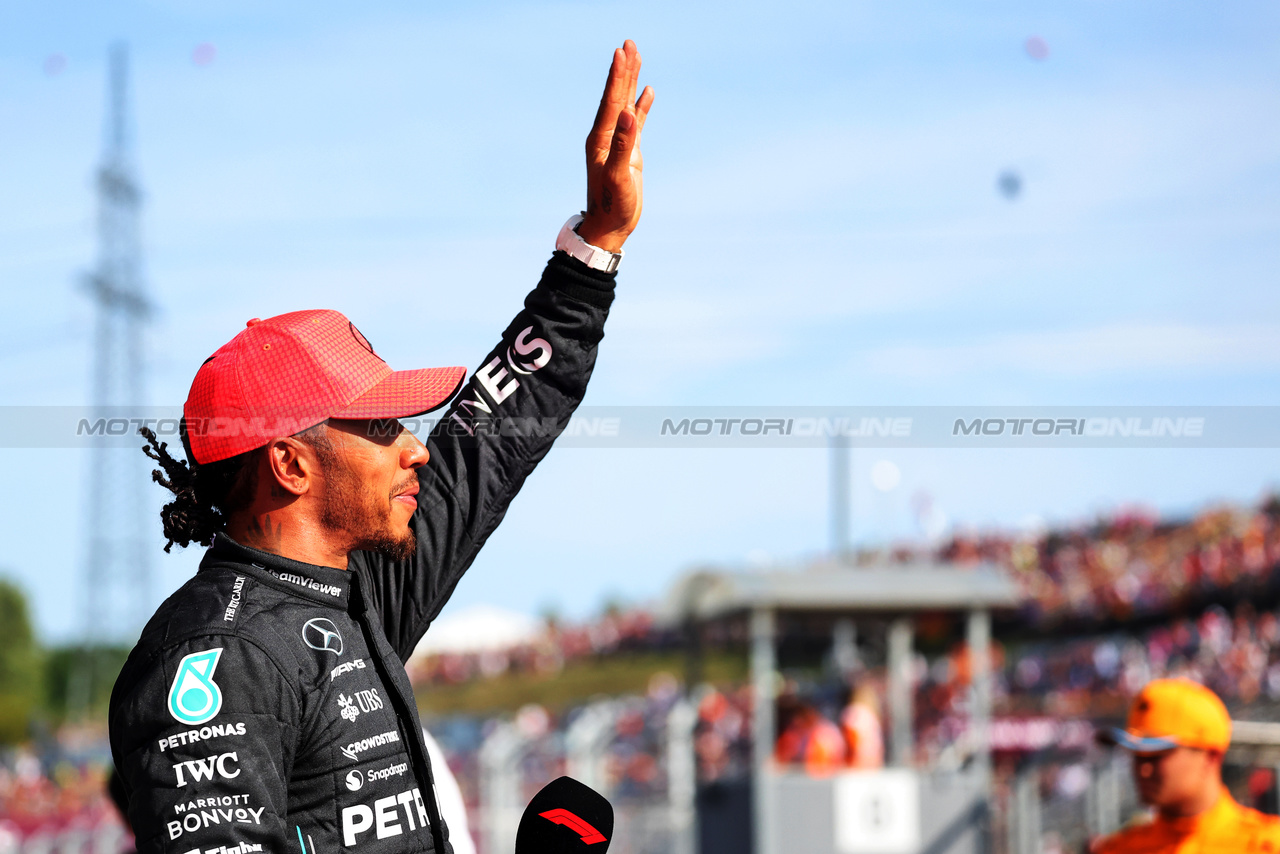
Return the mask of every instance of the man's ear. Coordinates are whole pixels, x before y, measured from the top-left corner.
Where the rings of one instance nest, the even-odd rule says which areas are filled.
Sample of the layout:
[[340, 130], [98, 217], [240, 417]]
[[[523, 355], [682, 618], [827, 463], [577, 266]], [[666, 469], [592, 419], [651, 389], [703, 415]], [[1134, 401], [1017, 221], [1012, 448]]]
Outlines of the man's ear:
[[280, 437], [267, 444], [267, 472], [272, 493], [279, 497], [303, 495], [315, 488], [320, 472], [319, 462], [314, 450], [306, 443], [292, 437]]

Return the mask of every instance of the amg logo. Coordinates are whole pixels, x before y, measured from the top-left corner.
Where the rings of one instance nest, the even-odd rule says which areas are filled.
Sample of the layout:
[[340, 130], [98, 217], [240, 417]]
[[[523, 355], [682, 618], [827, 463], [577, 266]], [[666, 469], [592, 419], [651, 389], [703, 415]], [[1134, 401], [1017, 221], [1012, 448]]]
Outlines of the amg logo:
[[366, 665], [363, 659], [357, 659], [350, 662], [345, 662], [332, 669], [330, 674], [331, 682], [339, 676], [357, 670], [365, 669]]

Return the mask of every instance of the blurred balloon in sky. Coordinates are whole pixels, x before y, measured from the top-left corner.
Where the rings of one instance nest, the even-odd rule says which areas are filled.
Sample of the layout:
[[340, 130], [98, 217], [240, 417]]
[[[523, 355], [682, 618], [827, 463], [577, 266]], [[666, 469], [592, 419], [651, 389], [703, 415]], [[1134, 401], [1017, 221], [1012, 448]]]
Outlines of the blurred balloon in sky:
[[65, 69], [67, 65], [67, 59], [62, 53], [55, 53], [48, 56], [45, 60], [43, 66], [45, 75], [52, 77], [60, 75]]
[[1011, 201], [1017, 199], [1020, 194], [1022, 187], [1022, 180], [1019, 174], [1012, 170], [1005, 170], [999, 176], [997, 180], [997, 187], [1000, 193], [1007, 199]]
[[195, 64], [201, 66], [206, 66], [211, 64], [214, 60], [216, 56], [216, 47], [207, 41], [196, 46], [192, 53], [192, 59]]
[[929, 540], [937, 540], [945, 533], [950, 523], [949, 517], [934, 501], [931, 495], [924, 491], [917, 491], [912, 497], [911, 502], [918, 526]]
[[888, 492], [896, 488], [901, 479], [901, 473], [899, 467], [890, 460], [880, 460], [871, 466], [871, 480], [876, 489], [882, 492]]
[[1028, 56], [1035, 60], [1046, 60], [1049, 54], [1049, 47], [1046, 41], [1042, 38], [1038, 36], [1032, 36], [1027, 38], [1024, 44], [1024, 48]]

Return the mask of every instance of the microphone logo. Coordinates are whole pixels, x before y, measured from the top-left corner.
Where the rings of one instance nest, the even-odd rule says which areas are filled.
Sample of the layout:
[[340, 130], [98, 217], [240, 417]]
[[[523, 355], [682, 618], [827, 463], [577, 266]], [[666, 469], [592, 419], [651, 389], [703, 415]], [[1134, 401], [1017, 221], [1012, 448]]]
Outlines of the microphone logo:
[[557, 808], [538, 814], [554, 823], [566, 826], [578, 834], [584, 844], [594, 844], [607, 841], [605, 836], [590, 824], [567, 809]]

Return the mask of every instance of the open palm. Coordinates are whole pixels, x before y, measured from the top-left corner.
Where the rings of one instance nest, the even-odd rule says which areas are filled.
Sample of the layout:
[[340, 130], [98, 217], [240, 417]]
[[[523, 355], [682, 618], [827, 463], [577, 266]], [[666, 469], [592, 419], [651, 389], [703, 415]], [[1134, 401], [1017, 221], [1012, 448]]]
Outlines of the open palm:
[[655, 95], [652, 87], [645, 87], [639, 98], [635, 99], [641, 58], [633, 41], [628, 40], [615, 53], [595, 121], [586, 141], [587, 183], [587, 208], [578, 232], [589, 244], [617, 253], [637, 225], [641, 214], [643, 197], [643, 159], [640, 148], [640, 136]]

